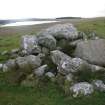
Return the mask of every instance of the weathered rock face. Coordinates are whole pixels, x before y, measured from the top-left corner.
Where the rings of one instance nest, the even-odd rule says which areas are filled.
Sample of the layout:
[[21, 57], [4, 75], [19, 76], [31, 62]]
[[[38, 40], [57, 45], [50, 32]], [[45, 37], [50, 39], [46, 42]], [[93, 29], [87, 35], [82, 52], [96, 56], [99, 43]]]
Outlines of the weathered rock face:
[[70, 86], [70, 90], [73, 95], [73, 97], [81, 96], [85, 96], [93, 93], [94, 91], [93, 86], [87, 82], [81, 82], [76, 84], [74, 84], [71, 88]]
[[70, 39], [71, 40], [79, 38], [78, 33], [75, 27], [71, 24], [58, 24], [56, 25], [55, 25], [49, 28], [44, 31], [44, 34], [49, 34], [54, 36], [55, 38], [60, 39], [68, 39], [66, 40]]
[[36, 37], [32, 35], [24, 35], [26, 36], [22, 36], [21, 47], [22, 48], [28, 52], [29, 53], [33, 52], [32, 51], [33, 48], [34, 50], [34, 46], [35, 48], [38, 44], [38, 41]]
[[49, 50], [54, 50], [56, 47], [56, 40], [53, 36], [49, 35], [39, 35], [38, 37], [38, 41], [39, 45], [43, 46], [44, 47], [51, 49]]
[[83, 41], [77, 44], [77, 47], [75, 51], [75, 55], [74, 53], [75, 56], [83, 59], [86, 60], [91, 63], [94, 64], [102, 66], [105, 66], [105, 40], [103, 39], [96, 39], [98, 40], [93, 40]]
[[93, 85], [97, 91], [98, 90], [101, 91], [105, 91], [105, 85], [102, 80], [93, 80]]

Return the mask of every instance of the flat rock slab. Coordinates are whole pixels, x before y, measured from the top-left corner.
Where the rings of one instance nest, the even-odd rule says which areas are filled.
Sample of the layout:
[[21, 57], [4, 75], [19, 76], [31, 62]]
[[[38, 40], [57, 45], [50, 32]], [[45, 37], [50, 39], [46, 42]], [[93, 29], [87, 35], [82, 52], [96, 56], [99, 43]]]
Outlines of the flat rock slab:
[[88, 61], [90, 63], [102, 66], [105, 66], [105, 40], [103, 39], [96, 39], [98, 40], [94, 40], [82, 41], [77, 44], [77, 47], [74, 54], [75, 56], [83, 59]]

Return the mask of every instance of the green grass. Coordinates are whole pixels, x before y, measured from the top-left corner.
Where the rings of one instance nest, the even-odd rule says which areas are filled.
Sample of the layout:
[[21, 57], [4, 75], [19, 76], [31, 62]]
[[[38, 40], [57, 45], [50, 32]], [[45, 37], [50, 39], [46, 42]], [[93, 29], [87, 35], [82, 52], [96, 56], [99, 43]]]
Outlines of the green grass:
[[43, 85], [39, 87], [31, 88], [20, 86], [8, 84], [4, 81], [6, 79], [3, 79], [5, 77], [4, 74], [0, 73], [0, 78], [2, 78], [0, 81], [0, 105], [104, 105], [105, 101], [105, 93], [99, 93], [99, 92], [92, 94], [94, 95], [78, 98], [73, 98], [70, 96], [65, 96], [63, 92], [56, 84], [50, 83], [49, 82], [44, 85]]
[[[53, 83], [48, 83], [47, 84], [40, 87], [35, 87], [35, 88], [27, 88], [27, 87], [17, 86], [17, 85], [12, 85], [7, 83], [7, 78], [6, 77], [9, 75], [4, 73], [0, 73], [0, 105], [105, 105], [105, 93], [99, 93], [99, 92], [95, 93], [94, 94], [86, 97], [81, 97], [81, 98], [73, 98], [71, 96], [65, 96], [63, 92], [61, 89], [59, 89], [59, 87], [56, 84], [53, 84]], [[8, 35], [5, 35], [3, 32], [2, 35], [0, 35], [0, 52], [7, 50], [10, 51], [11, 49], [18, 48], [20, 46], [20, 38], [22, 34], [25, 35], [23, 34], [24, 32], [23, 31], [27, 31], [28, 32], [28, 29], [31, 29], [31, 28], [25, 28], [23, 27], [24, 30], [22, 30], [22, 28], [21, 28], [21, 31], [19, 31], [20, 29], [19, 28], [11, 28], [10, 31], [7, 31], [11, 33], [8, 33]], [[91, 20], [91, 21], [82, 21], [77, 23], [75, 23], [75, 25], [78, 28], [78, 30], [83, 31], [87, 33], [92, 31], [96, 31], [97, 34], [98, 34], [98, 36], [100, 36], [100, 37], [105, 38], [105, 19], [95, 19], [95, 20]], [[30, 32], [35, 33], [36, 30], [39, 30], [40, 27], [42, 26], [38, 26], [38, 27], [36, 27], [36, 30], [34, 30], [35, 28], [34, 26], [31, 26], [32, 27], [32, 31], [31, 30], [29, 31], [29, 34]], [[0, 62], [4, 61], [8, 59], [8, 57], [5, 56], [0, 56]], [[13, 34], [11, 34], [12, 32], [11, 32], [12, 30], [18, 30], [18, 31], [16, 31], [17, 34], [15, 34], [13, 33]], [[18, 32], [23, 32], [23, 33], [20, 33], [18, 34]], [[3, 31], [5, 32], [7, 29]]]
[[92, 31], [96, 32], [97, 35], [102, 38], [105, 38], [105, 18], [101, 18], [103, 19], [96, 19], [89, 21], [84, 21], [76, 24], [76, 26], [78, 29], [79, 30], [87, 33], [88, 34], [90, 32], [94, 32]]

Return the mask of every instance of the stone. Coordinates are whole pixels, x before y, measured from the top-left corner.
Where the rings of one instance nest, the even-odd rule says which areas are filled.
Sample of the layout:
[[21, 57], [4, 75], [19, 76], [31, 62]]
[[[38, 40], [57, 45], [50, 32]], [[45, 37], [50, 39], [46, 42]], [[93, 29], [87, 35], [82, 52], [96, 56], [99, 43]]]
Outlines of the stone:
[[33, 49], [38, 45], [38, 41], [36, 37], [37, 36], [31, 35], [24, 35], [26, 36], [22, 36], [21, 43], [21, 47], [22, 49], [28, 51], [26, 52], [31, 53], [32, 52], [32, 48]]
[[31, 54], [37, 55], [41, 53], [41, 48], [38, 44], [36, 47], [35, 45], [31, 52]]
[[3, 64], [0, 64], [0, 72], [2, 70], [3, 66]]
[[86, 96], [92, 94], [94, 91], [94, 89], [92, 85], [87, 82], [79, 82], [81, 83], [77, 83], [70, 87], [70, 91], [73, 95], [73, 97], [84, 96]]
[[77, 44], [77, 47], [74, 54], [75, 56], [85, 60], [92, 64], [101, 66], [105, 66], [105, 40], [103, 39], [96, 39], [98, 40], [93, 40], [81, 41], [81, 42]]
[[53, 36], [49, 35], [39, 35], [38, 37], [38, 41], [39, 45], [40, 45], [47, 48], [51, 50], [54, 50], [56, 47], [56, 40]]
[[46, 55], [50, 53], [49, 49], [45, 47], [42, 47], [42, 53], [44, 53]]
[[48, 34], [52, 35], [57, 39], [65, 39], [69, 40], [78, 39], [79, 37], [77, 29], [72, 25], [74, 24], [58, 24], [56, 25], [55, 25], [49, 28], [44, 31], [44, 34]]
[[94, 65], [90, 64], [90, 67], [92, 72], [105, 71], [105, 68], [97, 65]]
[[54, 64], [59, 65], [62, 60], [71, 60], [71, 57], [62, 52], [58, 50], [53, 50], [55, 51], [51, 51], [51, 58]]
[[79, 42], [84, 41], [80, 39], [77, 40], [73, 41], [68, 44], [71, 46], [76, 47]]
[[34, 70], [34, 74], [39, 77], [40, 77], [44, 75], [46, 70], [47, 70], [48, 66], [46, 65], [42, 65], [44, 66], [41, 66], [38, 68]]
[[20, 57], [16, 58], [16, 63], [18, 67], [18, 69], [24, 72], [29, 72], [27, 73], [31, 72], [31, 68], [26, 58], [27, 57]]
[[18, 53], [19, 51], [18, 47], [17, 49], [13, 49], [11, 50], [11, 54]]
[[93, 80], [93, 82], [92, 83], [95, 89], [101, 91], [101, 92], [105, 91], [105, 85], [102, 80]]
[[86, 70], [84, 69], [89, 67], [88, 63], [83, 60], [79, 58], [74, 58], [70, 60], [68, 60], [66, 59], [61, 61], [59, 66], [58, 67], [58, 72], [62, 73], [63, 75], [67, 75], [69, 73], [74, 73], [79, 71]]
[[42, 62], [41, 58], [38, 56], [30, 55], [26, 57], [26, 59], [31, 67], [33, 69], [34, 69], [40, 66]]
[[17, 66], [15, 60], [13, 59], [11, 59], [7, 61], [3, 66], [3, 72], [8, 72], [9, 71], [16, 70]]
[[44, 75], [46, 76], [50, 78], [56, 77], [55, 76], [52, 72], [48, 72]]

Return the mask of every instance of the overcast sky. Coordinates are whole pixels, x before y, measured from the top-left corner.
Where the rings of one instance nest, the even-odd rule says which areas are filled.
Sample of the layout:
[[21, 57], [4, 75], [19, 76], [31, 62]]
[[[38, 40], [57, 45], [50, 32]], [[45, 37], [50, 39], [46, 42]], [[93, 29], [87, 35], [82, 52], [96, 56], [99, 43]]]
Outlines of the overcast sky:
[[105, 16], [105, 0], [0, 0], [0, 19], [4, 19], [23, 18], [35, 17], [36, 18], [51, 18], [60, 17], [73, 16], [80, 17], [92, 17]]

